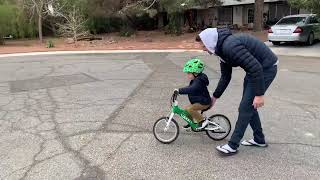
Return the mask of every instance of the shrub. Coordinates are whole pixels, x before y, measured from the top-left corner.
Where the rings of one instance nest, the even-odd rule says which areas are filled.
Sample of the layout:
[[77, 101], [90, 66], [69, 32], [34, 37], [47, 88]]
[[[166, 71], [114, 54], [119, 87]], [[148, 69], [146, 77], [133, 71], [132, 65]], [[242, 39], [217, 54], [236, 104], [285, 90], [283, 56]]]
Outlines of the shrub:
[[54, 48], [55, 47], [53, 41], [52, 40], [48, 40], [46, 44], [46, 47], [49, 48]]
[[93, 17], [89, 18], [87, 25], [91, 33], [95, 34], [108, 33], [113, 32], [120, 31], [122, 24], [122, 22], [120, 18], [112, 17]]
[[120, 36], [129, 37], [135, 33], [135, 31], [129, 24], [129, 22], [125, 21], [124, 21], [121, 28], [119, 36], [120, 34]]
[[6, 4], [2, 4], [4, 5], [0, 5], [0, 40], [3, 45], [4, 41], [2, 37], [12, 35], [14, 39], [15, 38], [28, 38], [35, 37], [37, 33], [36, 28], [36, 24], [34, 21], [30, 21], [25, 12], [21, 9], [14, 5]]
[[182, 30], [181, 26], [182, 22], [181, 16], [182, 17], [180, 13], [172, 13], [170, 14], [169, 15], [169, 23], [166, 28], [167, 30], [167, 32], [165, 33], [180, 35], [182, 34]]
[[0, 5], [0, 44], [4, 44], [4, 36], [7, 36], [14, 33], [13, 31], [14, 29], [14, 23], [12, 20], [14, 17], [14, 11], [13, 6], [9, 5]]

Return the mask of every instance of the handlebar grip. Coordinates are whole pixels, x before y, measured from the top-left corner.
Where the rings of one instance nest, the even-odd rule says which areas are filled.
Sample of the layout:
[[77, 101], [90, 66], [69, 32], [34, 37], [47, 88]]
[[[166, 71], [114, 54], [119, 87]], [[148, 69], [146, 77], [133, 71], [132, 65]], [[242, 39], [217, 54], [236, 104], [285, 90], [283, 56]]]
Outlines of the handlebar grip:
[[177, 98], [178, 94], [177, 93], [173, 93], [172, 98], [172, 102], [174, 102]]

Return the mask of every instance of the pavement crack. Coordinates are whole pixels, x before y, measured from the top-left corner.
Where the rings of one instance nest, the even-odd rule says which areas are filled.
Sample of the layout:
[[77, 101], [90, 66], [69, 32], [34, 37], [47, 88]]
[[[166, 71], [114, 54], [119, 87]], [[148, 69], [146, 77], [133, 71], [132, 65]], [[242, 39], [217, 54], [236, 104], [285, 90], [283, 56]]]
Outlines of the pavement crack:
[[19, 169], [18, 169], [14, 171], [13, 171], [7, 175], [3, 177], [5, 179], [9, 177], [17, 172], [18, 172], [25, 169], [30, 167], [30, 165], [24, 167]]
[[[49, 100], [53, 105], [53, 107], [51, 111], [51, 119], [55, 125], [56, 129], [56, 133], [57, 133], [60, 140], [60, 142], [64, 148], [66, 150], [71, 153], [77, 158], [79, 159], [81, 163], [80, 166], [82, 166], [84, 172], [85, 171], [89, 169], [93, 169], [100, 174], [104, 172], [103, 170], [99, 168], [93, 167], [90, 165], [90, 161], [83, 156], [80, 152], [73, 149], [72, 148], [68, 142], [67, 136], [64, 135], [61, 130], [60, 127], [59, 123], [57, 121], [56, 116], [58, 108], [58, 104], [55, 100], [50, 90], [51, 89], [47, 89], [47, 94], [49, 98]], [[97, 130], [95, 130], [94, 133], [97, 133]], [[103, 176], [102, 174], [101, 176]]]
[[108, 155], [100, 166], [104, 165], [106, 162], [106, 161], [111, 159], [114, 158], [114, 157], [121, 148], [126, 142], [130, 140], [130, 139], [134, 134], [132, 133], [122, 141], [121, 142], [116, 148], [115, 150]]
[[131, 127], [132, 128], [141, 130], [141, 132], [146, 132], [150, 130], [137, 126], [128, 124], [120, 123], [111, 123], [114, 125], [118, 125], [126, 127]]
[[97, 133], [102, 132], [102, 130], [100, 129], [96, 129], [98, 130], [87, 130], [79, 131], [79, 132], [67, 135], [63, 136], [66, 138], [77, 136], [86, 134]]
[[39, 154], [41, 154], [41, 153], [44, 149], [45, 147], [44, 146], [46, 141], [44, 139], [40, 144], [40, 150], [34, 155], [32, 159], [33, 159], [33, 163], [28, 167], [27, 171], [26, 171], [21, 179], [22, 180], [24, 180], [35, 166], [39, 163], [36, 159]]

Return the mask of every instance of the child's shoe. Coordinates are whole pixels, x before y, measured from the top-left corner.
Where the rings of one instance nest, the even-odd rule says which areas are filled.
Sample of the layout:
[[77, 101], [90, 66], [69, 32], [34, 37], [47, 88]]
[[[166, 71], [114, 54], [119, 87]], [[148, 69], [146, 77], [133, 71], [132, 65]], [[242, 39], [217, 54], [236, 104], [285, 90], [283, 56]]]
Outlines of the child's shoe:
[[207, 119], [205, 119], [199, 123], [198, 126], [197, 130], [201, 130], [205, 128], [206, 126], [207, 128], [207, 124], [208, 125], [210, 121]]
[[191, 127], [188, 123], [187, 125], [183, 126], [184, 129], [189, 129]]

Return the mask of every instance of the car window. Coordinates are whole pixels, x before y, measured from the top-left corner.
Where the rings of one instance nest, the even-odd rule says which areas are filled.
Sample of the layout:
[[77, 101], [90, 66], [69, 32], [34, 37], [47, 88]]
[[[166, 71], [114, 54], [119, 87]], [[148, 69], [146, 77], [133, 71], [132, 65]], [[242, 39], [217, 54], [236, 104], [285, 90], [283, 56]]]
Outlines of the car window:
[[306, 17], [286, 17], [288, 18], [284, 18], [280, 20], [277, 24], [278, 25], [292, 25], [304, 23], [306, 22]]
[[310, 17], [308, 24], [315, 24], [319, 23], [318, 19], [316, 18], [318, 17]]
[[310, 17], [308, 24], [314, 24], [314, 17]]
[[307, 20], [307, 24], [313, 24], [314, 22], [314, 18], [313, 17], [309, 17], [308, 22]]

